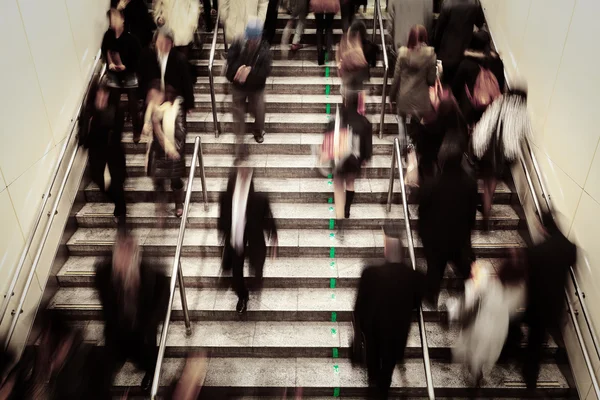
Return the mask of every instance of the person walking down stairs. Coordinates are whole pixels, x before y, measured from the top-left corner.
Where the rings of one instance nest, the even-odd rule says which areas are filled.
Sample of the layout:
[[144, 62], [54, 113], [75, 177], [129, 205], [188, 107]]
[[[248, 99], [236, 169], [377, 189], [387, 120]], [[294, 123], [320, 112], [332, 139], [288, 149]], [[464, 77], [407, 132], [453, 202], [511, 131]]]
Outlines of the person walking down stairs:
[[333, 21], [335, 16], [340, 10], [340, 0], [310, 0], [310, 10], [314, 12], [316, 22], [317, 50], [318, 64], [322, 66], [325, 62], [325, 54], [328, 54], [329, 60], [332, 58], [332, 50], [334, 45], [333, 32]]
[[244, 278], [243, 270], [245, 257], [248, 256], [250, 267], [260, 285], [263, 268], [267, 253], [267, 249], [265, 241], [265, 233], [269, 236], [271, 243], [272, 256], [276, 256], [277, 242], [277, 228], [273, 217], [269, 200], [266, 196], [255, 192], [252, 178], [253, 172], [251, 168], [245, 167], [239, 167], [235, 173], [229, 175], [226, 192], [220, 195], [219, 204], [220, 210], [218, 224], [219, 233], [224, 237], [224, 247], [222, 265], [224, 270], [232, 270], [233, 280], [232, 284], [238, 298], [236, 310], [239, 314], [246, 312], [249, 295]]
[[237, 136], [236, 155], [237, 159], [243, 158], [245, 152], [243, 145], [245, 130], [245, 123], [246, 103], [250, 106], [255, 118], [253, 135], [256, 142], [261, 144], [264, 140], [265, 130], [265, 106], [264, 93], [267, 77], [271, 74], [272, 64], [272, 56], [269, 44], [262, 40], [262, 23], [259, 19], [255, 18], [249, 21], [245, 31], [245, 38], [237, 40], [232, 44], [228, 52], [226, 77], [232, 84], [233, 115], [235, 126], [235, 132]]
[[225, 31], [225, 35], [227, 43], [232, 43], [236, 40], [244, 37], [244, 33], [249, 21], [256, 18], [264, 25], [266, 18], [269, 4], [269, 0], [219, 0], [219, 7]]

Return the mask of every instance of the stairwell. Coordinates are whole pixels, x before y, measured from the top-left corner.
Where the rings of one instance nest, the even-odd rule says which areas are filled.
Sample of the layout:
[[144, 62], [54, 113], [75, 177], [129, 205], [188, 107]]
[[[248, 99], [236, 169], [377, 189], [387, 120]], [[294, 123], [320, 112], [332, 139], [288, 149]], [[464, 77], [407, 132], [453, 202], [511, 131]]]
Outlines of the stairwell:
[[[265, 262], [263, 291], [251, 293], [247, 312], [242, 318], [235, 312], [236, 296], [230, 289], [230, 278], [220, 270], [221, 247], [217, 233], [218, 197], [225, 189], [227, 176], [233, 163], [234, 138], [229, 84], [224, 77], [215, 76], [216, 101], [223, 134], [215, 139], [207, 70], [211, 36], [206, 36], [203, 47], [193, 54], [200, 75], [195, 88], [197, 106], [188, 118], [187, 163], [189, 167], [196, 135], [202, 138], [209, 202], [208, 212], [203, 209], [200, 177], [195, 178], [181, 261], [193, 333], [186, 337], [179, 291], [176, 295], [160, 383], [165, 388], [180, 373], [186, 354], [203, 349], [211, 354], [202, 398], [280, 398], [287, 389], [291, 395], [296, 387], [302, 387], [305, 398], [366, 398], [367, 371], [352, 366], [348, 357], [352, 336], [351, 317], [357, 285], [364, 263], [383, 256], [382, 224], [387, 218], [403, 219], [399, 185], [396, 181], [392, 211], [385, 213], [394, 135], [397, 131], [396, 116], [386, 114], [383, 140], [374, 135], [374, 157], [356, 184], [356, 198], [343, 242], [331, 230], [333, 183], [315, 170], [311, 147], [320, 143], [329, 117], [327, 109], [335, 114], [335, 104], [342, 102], [339, 93], [340, 80], [334, 65], [318, 66], [315, 46], [304, 47], [290, 59], [283, 59], [279, 45], [273, 46], [274, 59], [273, 72], [266, 89], [266, 142], [257, 145], [248, 134], [250, 162], [254, 169], [256, 191], [269, 194], [279, 231], [279, 258]], [[113, 208], [93, 183], [84, 188], [85, 204], [76, 214], [77, 229], [67, 243], [69, 257], [57, 276], [60, 287], [48, 308], [69, 317], [84, 331], [85, 340], [104, 346], [100, 304], [93, 285], [95, 261], [111, 252], [116, 230], [112, 215]], [[471, 386], [461, 365], [451, 363], [451, 348], [459, 332], [454, 329], [447, 330], [439, 323], [445, 311], [423, 309], [436, 398], [523, 398], [527, 397], [576, 398], [576, 390], [566, 381], [569, 374], [565, 352], [551, 339], [547, 345], [537, 391], [526, 391], [518, 366], [501, 361], [476, 390]], [[128, 219], [147, 257], [159, 257], [170, 274], [180, 220], [168, 214], [164, 228], [158, 228], [152, 180], [144, 175], [145, 143], [134, 145], [130, 131], [124, 135], [129, 178], [126, 183]], [[480, 261], [497, 267], [510, 249], [526, 245], [520, 231], [524, 223], [513, 185], [509, 181], [498, 184], [492, 215], [492, 231], [484, 234], [479, 213], [473, 239], [474, 251]], [[422, 350], [416, 318], [409, 336], [405, 362], [397, 367], [392, 384], [392, 397], [423, 398], [427, 395]], [[383, 68], [380, 60], [368, 85], [367, 112], [376, 133], [379, 129]], [[114, 381], [115, 396], [129, 389], [132, 395], [141, 395], [139, 385], [143, 374], [127, 363]], [[441, 303], [456, 291], [457, 280], [450, 269], [443, 282]], [[315, 44], [315, 21], [311, 14], [302, 42]], [[425, 270], [422, 246], [415, 231], [415, 243], [418, 268]], [[410, 199], [409, 210], [411, 226], [416, 227], [417, 212], [415, 199]], [[287, 17], [280, 14], [276, 42], [280, 41]], [[336, 42], [341, 36], [341, 20], [337, 16], [334, 27]], [[217, 55], [223, 50], [222, 31], [218, 35]], [[215, 63], [217, 72], [224, 62], [218, 57]]]

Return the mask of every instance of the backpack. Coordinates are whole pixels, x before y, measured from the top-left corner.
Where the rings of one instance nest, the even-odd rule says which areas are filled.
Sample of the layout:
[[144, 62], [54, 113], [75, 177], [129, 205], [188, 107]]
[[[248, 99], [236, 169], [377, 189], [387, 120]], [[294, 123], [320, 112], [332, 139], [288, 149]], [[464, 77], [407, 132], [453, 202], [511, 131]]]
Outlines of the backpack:
[[475, 82], [472, 95], [466, 83], [465, 85], [465, 90], [468, 98], [475, 109], [484, 109], [492, 103], [495, 99], [501, 95], [501, 93], [497, 79], [492, 72], [488, 69], [480, 66], [480, 70]]

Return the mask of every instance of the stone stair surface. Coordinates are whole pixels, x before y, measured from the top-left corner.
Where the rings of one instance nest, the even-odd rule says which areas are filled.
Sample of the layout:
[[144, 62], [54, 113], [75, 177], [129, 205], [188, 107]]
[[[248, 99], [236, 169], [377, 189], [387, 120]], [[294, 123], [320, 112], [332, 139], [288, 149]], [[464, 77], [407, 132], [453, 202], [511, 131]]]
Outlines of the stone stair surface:
[[[321, 144], [323, 131], [331, 117], [326, 114], [328, 103], [333, 114], [340, 101], [340, 83], [334, 61], [318, 67], [316, 60], [314, 16], [309, 16], [302, 49], [286, 58], [278, 42], [289, 17], [280, 12], [275, 42], [273, 72], [266, 85], [266, 142], [257, 145], [248, 134], [246, 138], [257, 191], [268, 194], [279, 230], [279, 258], [266, 260], [261, 289], [248, 266], [245, 272], [251, 290], [247, 313], [241, 317], [235, 312], [236, 296], [230, 288], [231, 273], [221, 269], [222, 244], [216, 229], [219, 195], [224, 192], [233, 161], [234, 143], [230, 86], [220, 72], [225, 64], [223, 37], [219, 31], [214, 68], [217, 112], [222, 134], [215, 138], [208, 75], [208, 59], [212, 36], [203, 32], [191, 59], [200, 74], [195, 89], [195, 107], [189, 116], [185, 159], [189, 169], [196, 135], [201, 138], [207, 180], [208, 210], [204, 209], [200, 174], [196, 170], [181, 261], [192, 326], [192, 336], [186, 337], [179, 289], [176, 293], [161, 377], [159, 394], [163, 392], [181, 372], [185, 355], [203, 349], [211, 355], [202, 399], [280, 399], [286, 391], [289, 399], [297, 386], [303, 388], [303, 396], [315, 400], [338, 396], [349, 399], [367, 399], [367, 371], [352, 365], [348, 357], [352, 333], [351, 318], [358, 283], [363, 267], [383, 257], [382, 223], [392, 218], [403, 227], [404, 216], [396, 170], [391, 213], [386, 213], [393, 139], [397, 133], [397, 118], [386, 108], [383, 138], [373, 136], [373, 158], [356, 182], [356, 195], [349, 222], [342, 238], [328, 227], [334, 212], [329, 199], [333, 197], [333, 182], [315, 169], [314, 147]], [[563, 348], [550, 339], [545, 348], [538, 390], [526, 390], [518, 366], [503, 357], [483, 381], [480, 388], [474, 388], [461, 365], [451, 363], [451, 349], [458, 336], [457, 329], [446, 330], [441, 322], [446, 317], [445, 300], [459, 292], [462, 283], [449, 267], [443, 281], [438, 309], [423, 305], [436, 398], [576, 398]], [[48, 308], [66, 316], [83, 330], [86, 341], [103, 347], [103, 326], [99, 301], [93, 285], [95, 263], [110, 253], [116, 233], [111, 204], [92, 182], [83, 189], [84, 206], [73, 212], [77, 230], [66, 242], [69, 256], [56, 277], [59, 287]], [[144, 174], [145, 139], [134, 145], [129, 124], [123, 138], [128, 175], [125, 188], [128, 205], [128, 219], [147, 257], [156, 258], [170, 277], [180, 220], [172, 216], [171, 204], [166, 214], [156, 208], [156, 196], [151, 179]], [[512, 183], [500, 182], [496, 191], [490, 232], [483, 231], [479, 213], [473, 237], [474, 250], [480, 262], [499, 268], [510, 249], [523, 247], [523, 214]], [[427, 398], [422, 346], [415, 312], [404, 361], [397, 366], [391, 387], [392, 398]], [[366, 111], [376, 133], [380, 128], [381, 96], [384, 71], [382, 54], [367, 86]], [[129, 398], [145, 398], [138, 388], [143, 374], [128, 362], [114, 381], [115, 397], [129, 390]], [[413, 231], [418, 270], [426, 271], [422, 245], [417, 233], [418, 203], [414, 193], [409, 193], [409, 218]], [[333, 24], [337, 41], [341, 34], [341, 21], [338, 15]], [[370, 33], [373, 19], [364, 20]]]

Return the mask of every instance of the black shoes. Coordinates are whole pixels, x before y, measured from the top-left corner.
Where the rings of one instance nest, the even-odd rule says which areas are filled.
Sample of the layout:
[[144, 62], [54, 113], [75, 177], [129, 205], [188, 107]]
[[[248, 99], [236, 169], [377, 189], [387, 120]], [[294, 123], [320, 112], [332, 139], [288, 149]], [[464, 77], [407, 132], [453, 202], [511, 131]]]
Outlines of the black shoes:
[[256, 133], [254, 134], [254, 138], [257, 143], [259, 143], [259, 144], [264, 142], [264, 138], [265, 132], [264, 129], [262, 132]]
[[242, 314], [246, 312], [247, 310], [247, 308], [248, 298], [239, 298], [236, 308], [236, 310], [238, 314]]
[[347, 190], [346, 192], [345, 209], [345, 218], [349, 218], [350, 216], [350, 209], [354, 199], [355, 191], [351, 191]]

